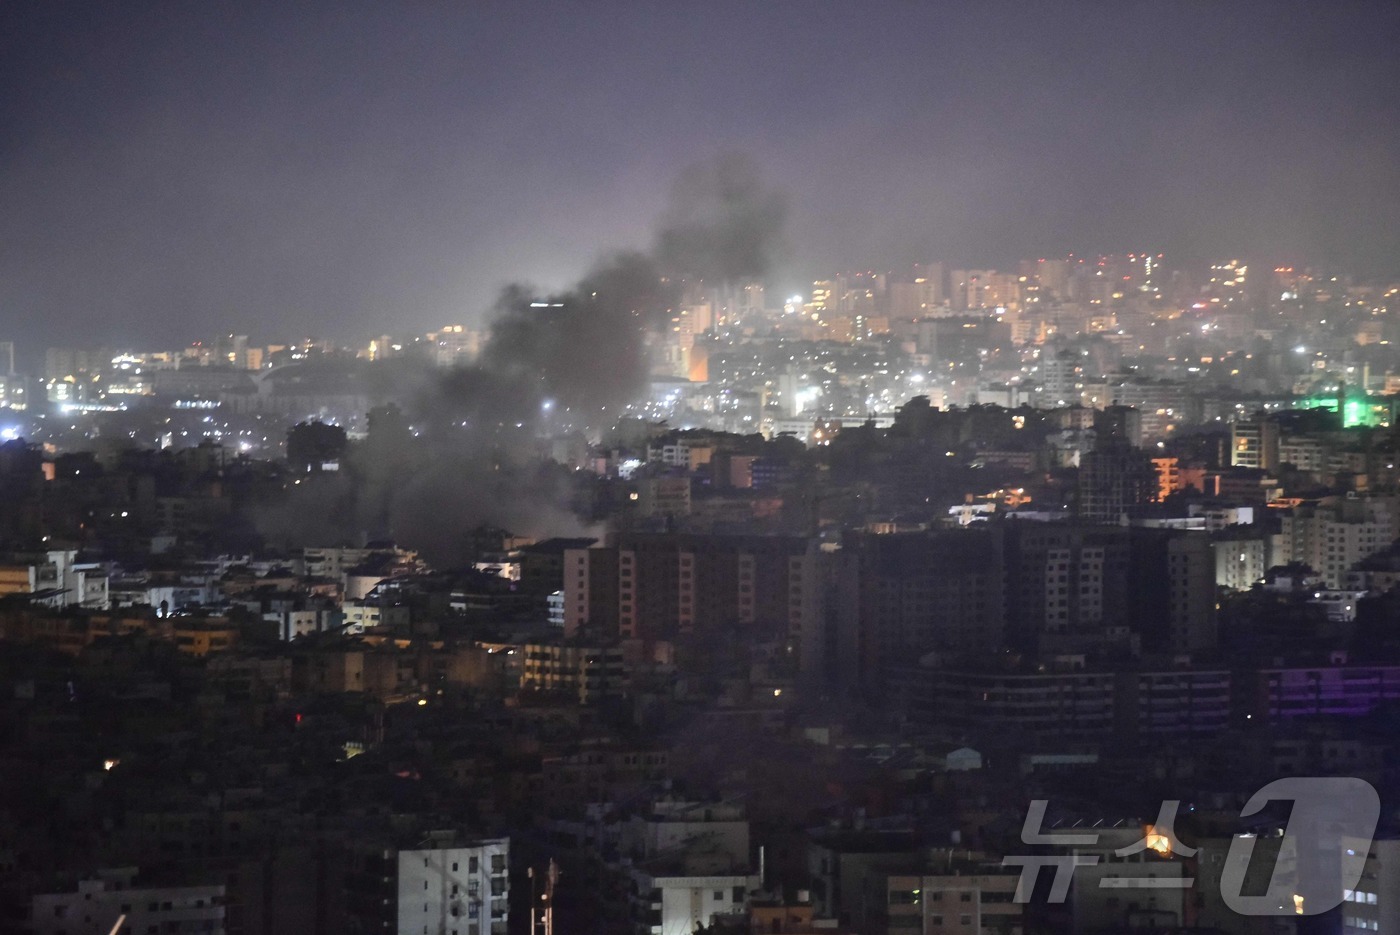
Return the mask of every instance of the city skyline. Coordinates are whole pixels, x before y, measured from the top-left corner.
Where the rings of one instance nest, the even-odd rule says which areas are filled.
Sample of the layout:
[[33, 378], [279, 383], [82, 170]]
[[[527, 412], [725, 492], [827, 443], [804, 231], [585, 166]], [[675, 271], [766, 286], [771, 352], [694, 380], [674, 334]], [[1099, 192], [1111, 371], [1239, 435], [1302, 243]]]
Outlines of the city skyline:
[[1400, 73], [1400, 5], [1291, 3], [553, 2], [62, 4], [51, 1], [0, 7], [0, 367], [0, 931], [40, 935], [554, 935], [923, 935], [1344, 935], [1400, 932]]
[[[1239, 258], [1250, 254], [1239, 252], [1180, 268], [1162, 253], [1124, 251], [1104, 254], [1063, 254], [1021, 259], [998, 267], [970, 262], [959, 267], [944, 261], [914, 263], [900, 270], [882, 268], [879, 264], [827, 272], [793, 287], [769, 275], [716, 283], [697, 279], [698, 284], [718, 285], [723, 289], [757, 286], [765, 308], [776, 311], [793, 304], [810, 305], [823, 290], [842, 280], [857, 284], [875, 276], [889, 285], [923, 282], [931, 269], [940, 272], [943, 282], [936, 308], [946, 312], [996, 308], [997, 302], [971, 303], [955, 296], [958, 291], [949, 276], [966, 274], [1019, 277], [1032, 286], [1049, 287], [1026, 269], [1034, 264], [1065, 263], [1070, 272], [1130, 258], [1152, 258], [1159, 279], [1152, 293], [1175, 293], [1163, 305], [1162, 311], [1187, 311], [1193, 303], [1183, 298], [1207, 290], [1218, 270], [1234, 264], [1256, 271], [1249, 287], [1263, 294], [1269, 290], [1259, 280], [1298, 275], [1305, 281], [1338, 283], [1342, 289], [1360, 289], [1389, 297], [1400, 283], [1400, 273], [1367, 279], [1351, 275], [1350, 271], [1309, 264], [1281, 267]], [[275, 326], [245, 335], [247, 318], [228, 318], [212, 331], [170, 334], [144, 342], [120, 336], [109, 342], [58, 339], [45, 345], [0, 342], [13, 357], [12, 371], [36, 376], [46, 372], [43, 361], [47, 352], [111, 351], [117, 354], [179, 353], [234, 340], [253, 346], [293, 349], [302, 346], [364, 353], [366, 341], [379, 345], [385, 338], [419, 341], [458, 332], [477, 355], [502, 315], [499, 307], [490, 307], [476, 317], [466, 316], [417, 330], [387, 319], [372, 321], [357, 330], [337, 329], [329, 325], [297, 333]], [[1050, 293], [1040, 300], [1058, 304], [1084, 304], [1084, 297]], [[564, 297], [567, 290], [540, 290], [523, 293], [539, 301]], [[656, 303], [658, 312], [668, 307], [664, 301]], [[395, 356], [380, 347], [379, 356]], [[1175, 276], [1174, 288], [1166, 288]]]
[[1388, 151], [1400, 111], [1396, 63], [1385, 47], [1398, 15], [1384, 5], [1076, 8], [1000, 5], [982, 11], [898, 6], [822, 10], [611, 6], [586, 13], [545, 5], [526, 22], [489, 3], [468, 9], [339, 7], [296, 11], [15, 9], [6, 12], [6, 83], [23, 90], [5, 103], [5, 260], [0, 297], [22, 347], [57, 345], [74, 326], [103, 343], [148, 342], [176, 320], [208, 335], [234, 317], [249, 331], [370, 333], [386, 317], [421, 331], [446, 321], [480, 323], [502, 285], [518, 280], [561, 291], [614, 249], [648, 248], [675, 177], [686, 165], [729, 152], [745, 153], [791, 208], [773, 280], [793, 288], [830, 269], [942, 259], [999, 266], [1070, 243], [1088, 252], [1146, 244], [1185, 264], [1239, 252], [1350, 269], [1363, 278], [1393, 276], [1400, 239], [1391, 220], [1400, 188]]

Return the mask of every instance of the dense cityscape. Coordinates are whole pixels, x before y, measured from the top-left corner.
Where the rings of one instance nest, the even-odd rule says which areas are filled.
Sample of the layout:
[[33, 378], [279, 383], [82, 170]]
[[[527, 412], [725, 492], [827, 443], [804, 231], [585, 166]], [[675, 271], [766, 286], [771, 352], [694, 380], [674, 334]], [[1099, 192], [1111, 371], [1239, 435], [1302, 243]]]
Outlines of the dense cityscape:
[[[987, 931], [1239, 928], [1223, 903], [1177, 891], [1133, 902], [1077, 884], [1066, 907], [1013, 902], [1020, 817], [1030, 799], [1049, 798], [1055, 824], [1114, 828], [1114, 848], [1152, 827], [1158, 800], [1182, 800], [1178, 831], [1206, 856], [1260, 825], [1228, 815], [1272, 776], [1355, 774], [1394, 795], [1393, 721], [1400, 698], [1397, 395], [1397, 285], [1226, 259], [1194, 275], [1155, 253], [1020, 262], [1015, 273], [944, 268], [833, 276], [775, 301], [759, 281], [678, 283], [679, 304], [640, 308], [638, 396], [605, 373], [627, 357], [575, 358], [588, 325], [581, 296], [516, 297], [493, 327], [266, 346], [232, 334], [173, 349], [53, 348], [5, 383], [3, 624], [6, 652], [8, 910], [40, 932], [73, 931], [90, 898], [138, 917], [126, 891], [150, 892], [149, 925], [198, 921], [227, 932], [504, 930], [532, 913], [530, 879], [556, 861], [558, 913], [581, 931], [746, 931], [780, 917], [784, 931], [959, 931], [970, 908]], [[1095, 871], [1125, 879], [1205, 873], [1169, 848], [1120, 859], [1107, 846]], [[1379, 881], [1395, 878], [1395, 838], [1379, 837], [1365, 867]], [[539, 366], [537, 381], [497, 384], [512, 354]], [[1389, 925], [1389, 901], [1357, 903], [1356, 918]], [[977, 904], [943, 912], [917, 895], [965, 901], [971, 879]], [[136, 867], [162, 884], [145, 890], [110, 867]], [[32, 898], [67, 873], [77, 889]]]
[[[1400, 246], [1394, 226], [1396, 82], [1363, 107], [1355, 90], [1396, 62], [1326, 70], [1390, 33], [1365, 6], [1280, 20], [1232, 46], [1192, 45], [1198, 21], [1234, 38], [1240, 19], [1129, 10], [1133, 38], [1099, 57], [1037, 52], [1004, 23], [912, 7], [867, 28], [834, 3], [853, 53], [807, 93], [766, 64], [780, 36], [804, 80], [806, 29], [785, 9], [696, 13], [680, 27], [664, 4], [615, 32], [604, 14], [527, 12], [528, 30], [488, 4], [466, 11], [357, 10], [329, 18], [219, 11], [4, 14], [26, 50], [0, 158], [0, 767], [0, 931], [40, 935], [555, 935], [1118, 935], [1400, 933]], [[969, 157], [927, 162], [977, 208], [903, 215], [920, 191], [846, 163], [839, 139], [870, 136], [860, 153], [931, 152], [932, 140], [881, 123], [877, 91], [914, 80], [870, 49], [901, 48], [905, 16], [939, 32], [943, 54], [1001, 29], [1006, 65], [957, 80], [921, 62], [951, 103], [937, 122]], [[1300, 95], [1289, 132], [1336, 163], [1246, 148], [1282, 111], [1281, 96], [1196, 123], [1166, 91], [1142, 107], [1136, 68], [1199, 104], [1175, 61], [1189, 47], [1204, 75], [1240, 68]], [[449, 193], [432, 158], [483, 137], [506, 147], [461, 175], [507, 192], [536, 237]], [[1141, 112], [1230, 167], [1195, 196], [1160, 160], [1126, 130]], [[811, 120], [856, 195], [802, 183], [803, 166], [775, 144]], [[674, 172], [664, 193], [614, 180], [600, 139], [552, 113], [557, 94], [614, 134], [640, 154], [618, 179]], [[452, 125], [437, 85], [510, 112], [461, 120], [470, 134], [404, 132], [381, 112]], [[1039, 130], [1002, 155], [975, 128], [997, 127], [1007, 81], [1026, 88], [1004, 121]], [[697, 77], [720, 95], [719, 116], [762, 112], [765, 130], [718, 130]], [[1119, 178], [1089, 155], [1117, 147], [1155, 170]], [[1046, 28], [1072, 51], [1098, 27], [1058, 14]], [[1316, 29], [1313, 59], [1275, 57], [1272, 40]], [[447, 231], [473, 245], [461, 283], [429, 283], [457, 261]], [[980, 161], [1002, 191], [1023, 183], [1035, 203], [986, 195]], [[1070, 107], [1060, 95], [1117, 82], [1118, 89]], [[517, 273], [558, 252], [540, 287]], [[656, 53], [632, 29], [678, 42]], [[110, 138], [110, 174], [88, 171]], [[685, 156], [646, 146], [670, 133]]]

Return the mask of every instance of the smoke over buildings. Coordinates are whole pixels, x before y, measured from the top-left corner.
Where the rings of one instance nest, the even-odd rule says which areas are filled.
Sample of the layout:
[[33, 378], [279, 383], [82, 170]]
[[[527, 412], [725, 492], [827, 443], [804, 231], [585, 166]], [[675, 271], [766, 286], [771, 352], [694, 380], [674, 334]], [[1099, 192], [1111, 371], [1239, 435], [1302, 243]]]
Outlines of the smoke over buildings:
[[644, 345], [647, 330], [665, 326], [684, 280], [733, 281], [761, 277], [768, 271], [780, 246], [786, 207], [782, 195], [765, 187], [755, 166], [743, 156], [730, 154], [689, 167], [678, 176], [651, 253], [625, 252], [606, 259], [569, 292], [542, 300], [520, 285], [508, 288], [501, 297], [481, 367], [502, 385], [525, 381], [539, 400], [552, 399], [571, 410], [589, 429], [605, 429], [616, 417], [616, 408], [636, 398], [645, 386], [649, 368]]
[[[542, 296], [523, 284], [505, 288], [494, 306], [489, 340], [476, 364], [444, 371], [403, 394], [399, 409], [379, 412], [370, 422], [369, 437], [352, 448], [341, 471], [290, 488], [288, 508], [265, 514], [261, 525], [273, 540], [296, 545], [311, 537], [354, 542], [388, 537], [421, 550], [437, 564], [457, 560], [468, 531], [482, 524], [527, 534], [583, 528], [570, 506], [575, 487], [572, 472], [548, 459], [547, 435], [596, 436], [612, 426], [630, 403], [644, 393], [649, 375], [647, 333], [665, 326], [686, 280], [732, 281], [763, 276], [780, 248], [786, 200], [763, 184], [756, 167], [742, 156], [726, 155], [686, 169], [678, 178], [651, 252], [621, 252], [604, 259], [574, 287], [562, 293]], [[335, 529], [308, 530], [297, 519], [314, 497]]]

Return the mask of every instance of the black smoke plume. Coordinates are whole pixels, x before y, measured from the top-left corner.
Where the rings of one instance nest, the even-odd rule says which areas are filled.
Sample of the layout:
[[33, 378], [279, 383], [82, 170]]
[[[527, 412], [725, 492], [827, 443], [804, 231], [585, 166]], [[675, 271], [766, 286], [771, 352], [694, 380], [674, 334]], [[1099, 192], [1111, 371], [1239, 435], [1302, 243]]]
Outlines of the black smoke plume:
[[673, 189], [671, 203], [663, 218], [654, 252], [657, 263], [668, 276], [725, 282], [761, 278], [769, 272], [782, 245], [782, 233], [786, 217], [786, 200], [780, 193], [766, 188], [754, 164], [743, 156], [732, 154], [692, 166], [681, 173]]
[[786, 210], [782, 196], [765, 187], [755, 166], [743, 156], [728, 155], [688, 168], [679, 176], [650, 253], [622, 252], [602, 261], [569, 291], [543, 296], [523, 284], [505, 288], [493, 310], [488, 340], [477, 363], [436, 374], [403, 398], [400, 409], [377, 413], [366, 440], [353, 446], [342, 472], [297, 486], [290, 496], [300, 504], [264, 517], [263, 527], [271, 540], [291, 545], [387, 538], [420, 550], [436, 564], [458, 563], [469, 531], [484, 524], [531, 536], [580, 534], [584, 528], [573, 507], [580, 478], [550, 458], [549, 435], [595, 436], [613, 425], [628, 405], [644, 396], [649, 376], [648, 337], [668, 325], [685, 281], [735, 282], [764, 276], [779, 249]]

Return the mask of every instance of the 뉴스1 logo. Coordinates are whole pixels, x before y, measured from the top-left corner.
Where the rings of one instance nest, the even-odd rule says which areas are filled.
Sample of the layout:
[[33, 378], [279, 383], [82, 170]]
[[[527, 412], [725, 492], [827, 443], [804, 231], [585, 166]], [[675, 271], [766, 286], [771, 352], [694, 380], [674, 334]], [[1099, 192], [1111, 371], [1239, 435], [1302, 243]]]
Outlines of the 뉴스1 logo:
[[[1274, 867], [1264, 896], [1244, 896], [1242, 890], [1257, 838], [1238, 835], [1232, 840], [1223, 867], [1220, 884], [1223, 901], [1232, 911], [1249, 916], [1317, 915], [1338, 907], [1360, 881], [1381, 808], [1376, 790], [1362, 779], [1345, 777], [1293, 777], [1273, 781], [1256, 792], [1243, 807], [1241, 818], [1257, 814], [1269, 801], [1291, 801], [1293, 805], [1279, 850], [1280, 859]], [[1062, 855], [1014, 855], [1003, 858], [1002, 866], [1021, 866], [1013, 901], [1028, 903], [1042, 869], [1054, 868], [1048, 902], [1064, 903], [1076, 868], [1098, 864], [1100, 855], [1074, 853]], [[1174, 830], [1180, 800], [1163, 801], [1157, 819], [1144, 839], [1112, 852], [1122, 858], [1149, 850], [1188, 857], [1197, 851], [1179, 841]], [[1048, 833], [1041, 831], [1049, 800], [1039, 799], [1031, 801], [1021, 833], [1022, 843], [1070, 848], [1094, 846], [1099, 833]], [[1192, 877], [1162, 878], [1105, 877], [1098, 882], [1101, 889], [1186, 889], [1195, 883]]]

